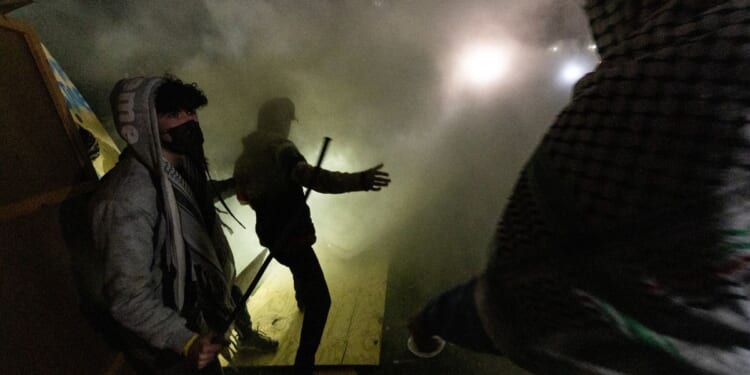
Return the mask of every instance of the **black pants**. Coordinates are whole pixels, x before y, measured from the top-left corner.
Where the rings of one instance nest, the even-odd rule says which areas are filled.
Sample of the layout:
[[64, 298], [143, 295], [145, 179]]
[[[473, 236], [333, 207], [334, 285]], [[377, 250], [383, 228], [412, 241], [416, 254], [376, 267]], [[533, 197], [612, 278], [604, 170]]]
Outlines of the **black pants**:
[[331, 299], [321, 266], [311, 246], [301, 246], [292, 248], [286, 251], [277, 253], [272, 251], [274, 258], [282, 264], [288, 267], [292, 273], [297, 300], [303, 304], [305, 309], [299, 345], [295, 360], [295, 371], [303, 373], [311, 373], [314, 366], [316, 352], [321, 340], [331, 303]]
[[[235, 327], [240, 334], [244, 336], [250, 335], [253, 331], [252, 322], [251, 318], [247, 309], [247, 305], [246, 302], [243, 306], [242, 311], [238, 315], [235, 321]], [[240, 304], [242, 302], [243, 292], [237, 285], [233, 285], [231, 291], [232, 297], [236, 304]]]

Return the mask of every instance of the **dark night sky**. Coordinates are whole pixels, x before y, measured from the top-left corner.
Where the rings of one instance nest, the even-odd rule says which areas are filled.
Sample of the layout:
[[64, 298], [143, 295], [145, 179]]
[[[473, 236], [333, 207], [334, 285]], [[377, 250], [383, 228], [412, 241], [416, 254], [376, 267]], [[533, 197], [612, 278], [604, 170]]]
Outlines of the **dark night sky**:
[[[477, 0], [269, 1], [97, 0], [40, 0], [9, 15], [30, 23], [106, 125], [111, 127], [108, 93], [120, 77], [169, 73], [199, 84], [209, 97], [209, 105], [199, 113], [214, 177], [228, 177], [241, 148], [240, 139], [254, 128], [258, 104], [272, 96], [289, 96], [297, 103], [299, 121], [291, 136], [309, 161], [314, 162], [324, 135], [334, 139], [323, 167], [336, 170], [362, 170], [382, 161], [394, 180], [390, 187], [378, 193], [356, 193], [339, 196], [312, 195], [310, 203], [319, 233], [318, 251], [338, 251], [343, 257], [363, 251], [422, 254], [425, 274], [440, 275], [451, 269], [449, 280], [437, 280], [440, 276], [426, 277], [426, 285], [449, 283], [482, 267], [488, 242], [519, 170], [549, 124], [568, 99], [572, 82], [560, 82], [567, 63], [577, 60], [580, 68], [566, 68], [573, 78], [592, 68], [597, 56], [588, 47], [588, 27], [582, 11], [574, 0]], [[231, 237], [240, 266], [260, 249], [252, 231], [237, 230]], [[484, 45], [486, 56], [470, 74], [478, 74], [485, 63], [487, 71], [471, 79], [461, 67], [469, 49]], [[255, 224], [251, 209], [233, 206], [250, 229]], [[492, 70], [504, 65], [502, 73]]]

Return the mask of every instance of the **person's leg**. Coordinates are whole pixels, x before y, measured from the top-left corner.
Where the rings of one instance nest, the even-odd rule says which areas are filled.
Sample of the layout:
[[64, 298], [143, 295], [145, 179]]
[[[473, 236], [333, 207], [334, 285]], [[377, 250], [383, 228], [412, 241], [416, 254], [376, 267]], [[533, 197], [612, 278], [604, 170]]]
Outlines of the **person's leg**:
[[[275, 351], [278, 347], [278, 342], [257, 330], [253, 329], [251, 318], [246, 303], [241, 311], [235, 321], [235, 327], [239, 335], [239, 350], [246, 349], [267, 352]], [[232, 285], [232, 297], [235, 303], [241, 303], [243, 293], [237, 285]]]
[[295, 360], [295, 373], [311, 373], [314, 366], [315, 354], [320, 343], [331, 303], [330, 296], [323, 272], [315, 253], [311, 247], [295, 248], [294, 259], [290, 259], [288, 266], [294, 276], [297, 298], [305, 307], [299, 346]]
[[474, 288], [476, 284], [476, 278], [466, 283], [455, 287], [430, 301], [409, 323], [409, 329], [416, 346], [420, 351], [429, 352], [436, 348], [436, 343], [431, 340], [432, 335], [438, 336], [449, 342], [474, 351], [500, 354], [483, 328], [474, 300]]
[[303, 287], [300, 285], [306, 282], [303, 276], [301, 276], [298, 274], [292, 273], [293, 278], [293, 282], [295, 293], [295, 297], [298, 309], [301, 313], [305, 311], [305, 305], [299, 291]]
[[[248, 311], [246, 305], [245, 305], [242, 312], [237, 316], [235, 323], [236, 327], [240, 334], [247, 333], [252, 330], [252, 321]], [[233, 285], [231, 290], [232, 298], [236, 304], [241, 303], [243, 293], [237, 285]]]

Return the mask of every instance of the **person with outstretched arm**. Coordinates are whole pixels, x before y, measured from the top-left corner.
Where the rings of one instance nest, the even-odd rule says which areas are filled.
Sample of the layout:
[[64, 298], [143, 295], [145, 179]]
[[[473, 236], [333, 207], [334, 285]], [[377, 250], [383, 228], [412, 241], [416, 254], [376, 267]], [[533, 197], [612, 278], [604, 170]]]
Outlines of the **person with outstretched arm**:
[[322, 336], [331, 302], [329, 293], [322, 269], [312, 247], [317, 238], [302, 188], [307, 187], [318, 192], [332, 194], [359, 191], [378, 191], [390, 184], [389, 174], [382, 170], [382, 164], [358, 173], [335, 172], [316, 168], [308, 163], [288, 137], [295, 117], [295, 106], [289, 98], [274, 98], [264, 103], [259, 110], [256, 130], [243, 139], [243, 152], [236, 162], [234, 171], [237, 187], [237, 196], [241, 203], [249, 204], [256, 214], [256, 232], [261, 244], [269, 249], [271, 256], [292, 271], [298, 308], [304, 313], [300, 342], [295, 359], [294, 369], [296, 374], [312, 374], [316, 352]]

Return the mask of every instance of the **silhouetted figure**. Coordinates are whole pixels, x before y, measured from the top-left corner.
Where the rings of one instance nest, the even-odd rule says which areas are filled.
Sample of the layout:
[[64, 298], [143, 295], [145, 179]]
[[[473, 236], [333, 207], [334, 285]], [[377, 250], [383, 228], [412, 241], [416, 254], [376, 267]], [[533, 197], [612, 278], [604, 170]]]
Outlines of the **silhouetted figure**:
[[[215, 357], [224, 344], [213, 342], [215, 330], [221, 327], [234, 306], [238, 289], [234, 286], [235, 270], [234, 260], [208, 191], [207, 166], [203, 149], [203, 137], [196, 110], [207, 103], [207, 99], [195, 84], [186, 84], [172, 77], [139, 77], [118, 81], [110, 97], [117, 131], [128, 144], [118, 163], [102, 180], [91, 202], [92, 231], [96, 248], [104, 254], [104, 300], [111, 315], [121, 327], [128, 357], [140, 373], [169, 374], [192, 373], [203, 367], [203, 374], [219, 374], [223, 371]], [[237, 323], [240, 333], [265, 339], [253, 330], [246, 312]]]
[[410, 321], [410, 348], [419, 355], [435, 355], [442, 343], [432, 335], [474, 350], [505, 354], [518, 364], [534, 372], [552, 374], [750, 374], [750, 208], [750, 76], [745, 73], [750, 62], [750, 2], [741, 1], [588, 0], [585, 6], [602, 61], [596, 69], [577, 83], [570, 103], [559, 115], [521, 173], [497, 229], [492, 256], [483, 274], [433, 300]]
[[303, 191], [303, 185], [321, 193], [342, 193], [356, 191], [379, 190], [391, 183], [387, 173], [380, 170], [382, 165], [357, 173], [341, 173], [320, 169], [317, 174], [288, 138], [292, 121], [295, 120], [295, 107], [291, 100], [284, 98], [276, 98], [263, 103], [258, 114], [257, 130], [243, 139], [243, 152], [236, 162], [234, 174], [237, 184], [238, 198], [241, 202], [250, 204], [256, 214], [256, 232], [262, 245], [268, 248], [273, 257], [292, 271], [298, 306], [304, 313], [300, 342], [295, 361], [295, 373], [312, 374], [316, 351], [320, 343], [331, 301], [324, 275], [312, 246], [317, 239]]

